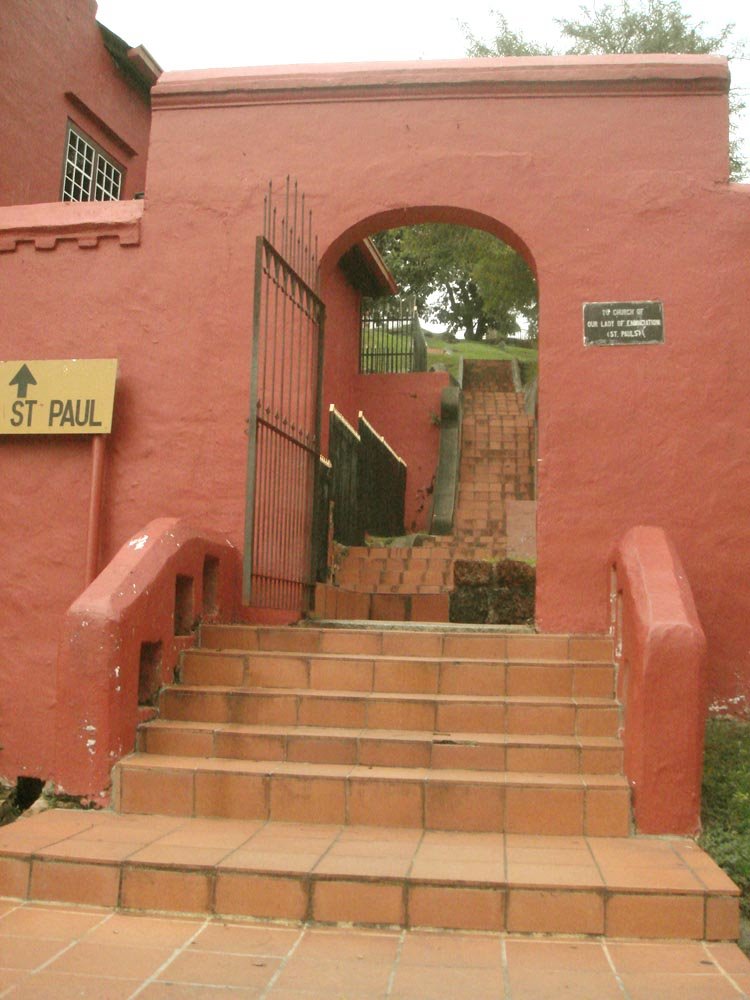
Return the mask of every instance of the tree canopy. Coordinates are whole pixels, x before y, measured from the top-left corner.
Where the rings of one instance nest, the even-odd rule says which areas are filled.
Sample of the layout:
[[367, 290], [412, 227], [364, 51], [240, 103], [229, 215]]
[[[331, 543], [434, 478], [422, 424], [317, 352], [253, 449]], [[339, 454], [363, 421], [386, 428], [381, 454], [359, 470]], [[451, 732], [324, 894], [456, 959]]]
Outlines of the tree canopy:
[[420, 314], [446, 326], [449, 332], [471, 340], [481, 340], [491, 329], [504, 338], [526, 328], [535, 337], [537, 321], [537, 298], [536, 281], [525, 261], [509, 246], [489, 233], [462, 226], [436, 223], [390, 230], [376, 235], [373, 239], [402, 291], [414, 295]]

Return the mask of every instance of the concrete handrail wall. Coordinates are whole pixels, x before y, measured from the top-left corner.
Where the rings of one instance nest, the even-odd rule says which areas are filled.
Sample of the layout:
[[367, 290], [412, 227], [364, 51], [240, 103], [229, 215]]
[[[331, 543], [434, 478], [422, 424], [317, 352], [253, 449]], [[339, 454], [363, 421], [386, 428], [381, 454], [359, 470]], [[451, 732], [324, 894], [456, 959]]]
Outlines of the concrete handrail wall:
[[632, 788], [636, 828], [643, 833], [694, 834], [700, 827], [701, 778], [706, 707], [706, 642], [688, 582], [677, 553], [662, 528], [638, 526], [626, 533], [613, 554], [612, 600], [618, 670], [618, 693], [624, 712], [625, 771]]
[[462, 414], [462, 391], [460, 385], [452, 385], [443, 389], [441, 397], [440, 431], [439, 454], [434, 488], [430, 532], [436, 535], [449, 535], [452, 530], [458, 486], [461, 448]]
[[153, 521], [126, 543], [65, 614], [58, 650], [54, 781], [61, 791], [100, 802], [107, 801], [111, 768], [119, 758], [133, 749], [139, 714], [139, 684], [143, 684], [144, 648], [150, 653], [148, 667], [153, 687], [172, 681], [181, 650], [194, 643], [193, 627], [201, 620], [232, 620], [240, 601], [241, 561], [237, 549], [224, 537], [201, 529], [187, 519], [162, 518]]

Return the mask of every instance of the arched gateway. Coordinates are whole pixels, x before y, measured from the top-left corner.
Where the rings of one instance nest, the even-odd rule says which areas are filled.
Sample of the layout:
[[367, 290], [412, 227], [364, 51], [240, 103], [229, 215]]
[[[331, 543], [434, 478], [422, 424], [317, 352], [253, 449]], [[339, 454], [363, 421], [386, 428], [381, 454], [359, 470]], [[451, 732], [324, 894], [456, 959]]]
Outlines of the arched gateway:
[[[746, 383], [750, 201], [746, 186], [728, 184], [727, 62], [715, 57], [627, 56], [227, 70], [165, 73], [153, 91], [153, 116], [145, 202], [0, 208], [6, 357], [110, 357], [120, 359], [115, 430], [109, 448], [100, 566], [131, 535], [155, 517], [198, 515], [243, 547], [254, 253], [269, 178], [297, 177], [312, 211], [322, 264], [320, 294], [327, 312], [321, 404], [335, 403], [349, 417], [360, 394], [355, 331], [359, 300], [337, 267], [342, 254], [374, 231], [407, 222], [450, 221], [487, 229], [513, 245], [533, 266], [540, 290], [537, 625], [546, 631], [605, 632], [613, 548], [633, 525], [655, 525], [667, 531], [685, 564], [709, 643], [712, 697], [750, 697], [750, 661], [747, 650], [750, 466], [746, 458], [750, 403]], [[53, 692], [58, 621], [82, 586], [88, 452], [77, 438], [38, 441], [35, 450], [16, 437], [0, 450], [8, 523], [3, 561], [16, 596], [2, 605], [8, 662], [34, 666], [37, 691]], [[50, 732], [51, 698], [37, 698], [27, 719], [22, 693], [17, 694], [18, 718], [3, 735], [9, 772], [49, 773], [53, 746], [41, 735], [28, 755], [29, 732]], [[408, 420], [396, 421], [392, 445], [408, 459], [418, 438]], [[368, 410], [374, 419], [394, 411], [394, 397], [369, 391]], [[30, 602], [26, 571], [33, 563], [45, 613]], [[419, 389], [436, 401], [445, 379], [425, 377]], [[657, 336], [646, 336], [644, 319], [656, 321]]]

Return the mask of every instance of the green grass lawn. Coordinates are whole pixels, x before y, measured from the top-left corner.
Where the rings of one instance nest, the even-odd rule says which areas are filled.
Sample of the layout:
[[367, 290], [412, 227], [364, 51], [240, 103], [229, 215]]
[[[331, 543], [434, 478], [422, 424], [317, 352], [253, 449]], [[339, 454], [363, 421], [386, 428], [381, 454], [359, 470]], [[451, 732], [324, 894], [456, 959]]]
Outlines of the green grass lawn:
[[[450, 373], [455, 376], [457, 372], [460, 357], [470, 360], [507, 360], [515, 358], [521, 363], [523, 382], [530, 381], [536, 373], [537, 355], [537, 348], [517, 345], [489, 344], [479, 341], [469, 341], [465, 340], [449, 341], [440, 336], [425, 333], [425, 338], [428, 350], [428, 366], [437, 363], [444, 364]], [[444, 354], [438, 355], [431, 352], [441, 350]]]

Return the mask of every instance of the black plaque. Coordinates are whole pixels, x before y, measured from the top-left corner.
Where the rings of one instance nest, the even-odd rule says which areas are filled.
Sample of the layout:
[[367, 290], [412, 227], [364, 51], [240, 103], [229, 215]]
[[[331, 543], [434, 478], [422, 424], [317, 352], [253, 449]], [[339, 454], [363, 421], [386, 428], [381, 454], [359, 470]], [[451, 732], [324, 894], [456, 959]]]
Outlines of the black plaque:
[[653, 344], [664, 343], [663, 305], [661, 301], [643, 301], [639, 302], [607, 302], [583, 303], [584, 346]]

